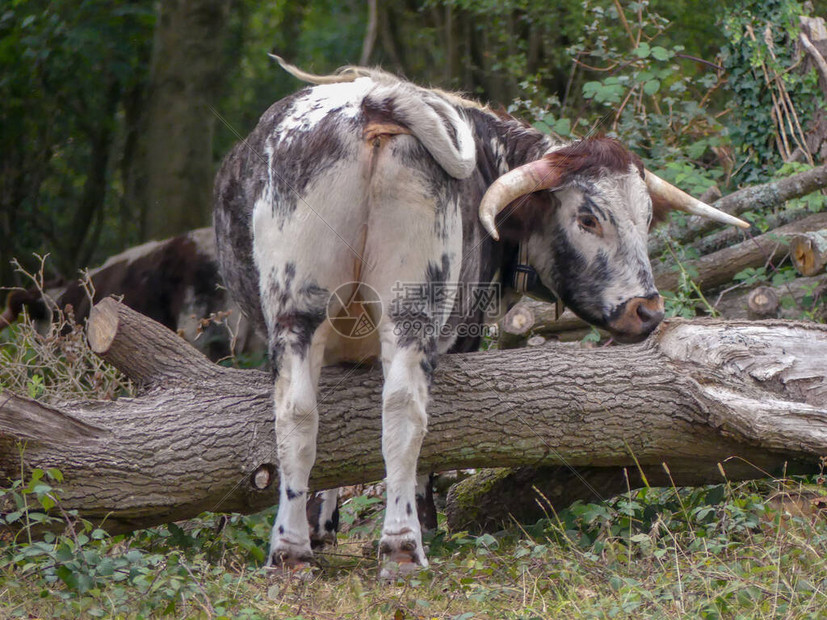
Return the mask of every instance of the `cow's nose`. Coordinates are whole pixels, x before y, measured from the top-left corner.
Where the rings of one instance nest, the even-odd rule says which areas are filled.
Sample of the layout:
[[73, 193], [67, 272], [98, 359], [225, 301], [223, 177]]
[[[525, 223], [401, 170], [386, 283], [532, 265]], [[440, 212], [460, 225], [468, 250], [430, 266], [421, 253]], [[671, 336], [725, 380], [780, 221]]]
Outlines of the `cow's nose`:
[[657, 295], [653, 298], [635, 298], [632, 303], [632, 311], [636, 312], [637, 316], [641, 323], [641, 327], [647, 334], [654, 330], [662, 320], [664, 316], [664, 306], [662, 297]]
[[625, 343], [638, 342], [646, 338], [661, 322], [664, 316], [664, 305], [663, 298], [656, 293], [645, 297], [636, 297], [626, 301], [620, 310], [619, 316], [608, 324], [609, 329], [617, 341]]

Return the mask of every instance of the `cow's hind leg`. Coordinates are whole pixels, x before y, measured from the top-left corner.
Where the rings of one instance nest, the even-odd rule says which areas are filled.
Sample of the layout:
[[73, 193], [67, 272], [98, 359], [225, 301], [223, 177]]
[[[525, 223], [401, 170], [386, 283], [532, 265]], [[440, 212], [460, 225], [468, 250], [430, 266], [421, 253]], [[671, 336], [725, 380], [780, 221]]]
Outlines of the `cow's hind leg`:
[[461, 263], [462, 229], [458, 186], [428, 156], [417, 141], [407, 136], [396, 136], [378, 151], [374, 174], [371, 178], [371, 207], [366, 244], [368, 264], [362, 273], [364, 283], [373, 287], [383, 302], [384, 311], [379, 326], [384, 381], [382, 399], [382, 447], [386, 470], [387, 505], [379, 550], [385, 562], [381, 577], [408, 572], [427, 563], [422, 543], [416, 501], [416, 473], [418, 456], [427, 425], [427, 402], [441, 332], [453, 308]]
[[382, 419], [382, 447], [386, 468], [386, 482], [387, 500], [385, 517], [380, 544], [380, 551], [384, 564], [380, 575], [385, 578], [428, 565], [421, 539], [421, 532], [416, 503], [416, 464], [427, 425], [427, 401], [433, 363], [435, 342], [429, 338], [409, 342], [395, 333], [395, 324], [389, 321], [382, 327], [382, 355], [385, 372]]
[[271, 536], [268, 565], [296, 568], [306, 565], [312, 560], [309, 529], [306, 514], [309, 475], [315, 459], [318, 424], [316, 390], [329, 323], [324, 322], [326, 295], [319, 294], [317, 299], [310, 299], [302, 311], [290, 312], [274, 317], [270, 333], [270, 348], [275, 374], [274, 405], [280, 480], [278, 512]]

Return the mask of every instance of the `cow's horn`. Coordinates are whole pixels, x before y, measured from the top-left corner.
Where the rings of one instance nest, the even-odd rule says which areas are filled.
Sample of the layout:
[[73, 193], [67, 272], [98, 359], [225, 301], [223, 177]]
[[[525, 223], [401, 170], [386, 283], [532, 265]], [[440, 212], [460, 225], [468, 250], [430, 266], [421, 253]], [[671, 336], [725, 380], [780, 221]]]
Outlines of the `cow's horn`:
[[652, 198], [658, 198], [672, 209], [680, 210], [690, 214], [701, 216], [724, 224], [737, 226], [743, 228], [750, 228], [750, 224], [745, 221], [714, 208], [693, 197], [655, 175], [648, 170], [645, 170], [645, 182]]
[[548, 159], [543, 158], [514, 169], [501, 176], [490, 186], [480, 202], [479, 211], [479, 217], [483, 226], [493, 239], [499, 239], [495, 221], [497, 215], [513, 201], [527, 194], [549, 188], [556, 184], [558, 176], [555, 172], [555, 168]]

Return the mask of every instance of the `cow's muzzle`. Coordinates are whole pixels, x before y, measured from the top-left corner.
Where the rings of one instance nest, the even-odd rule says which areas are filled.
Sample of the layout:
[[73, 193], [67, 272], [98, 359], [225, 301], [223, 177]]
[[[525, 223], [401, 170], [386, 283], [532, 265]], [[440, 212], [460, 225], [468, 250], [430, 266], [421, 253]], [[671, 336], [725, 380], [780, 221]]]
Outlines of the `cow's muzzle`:
[[614, 339], [621, 343], [635, 343], [644, 340], [660, 323], [664, 316], [664, 299], [657, 293], [644, 297], [636, 297], [628, 300], [616, 308], [611, 319], [607, 322], [607, 326]]

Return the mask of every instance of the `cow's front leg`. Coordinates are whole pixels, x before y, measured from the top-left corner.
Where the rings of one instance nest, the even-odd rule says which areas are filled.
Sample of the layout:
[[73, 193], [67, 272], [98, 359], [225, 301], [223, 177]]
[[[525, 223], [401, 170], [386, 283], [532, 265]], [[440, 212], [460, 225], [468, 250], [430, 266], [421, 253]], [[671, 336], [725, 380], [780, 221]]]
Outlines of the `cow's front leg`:
[[428, 565], [422, 542], [416, 502], [416, 465], [427, 424], [426, 410], [431, 368], [431, 363], [420, 342], [398, 345], [383, 337], [383, 362], [385, 369], [382, 421], [383, 425], [382, 446], [386, 469], [387, 506], [379, 549], [383, 563], [380, 577], [390, 578]]

